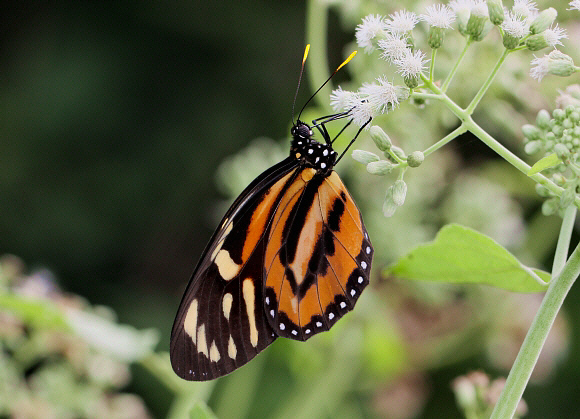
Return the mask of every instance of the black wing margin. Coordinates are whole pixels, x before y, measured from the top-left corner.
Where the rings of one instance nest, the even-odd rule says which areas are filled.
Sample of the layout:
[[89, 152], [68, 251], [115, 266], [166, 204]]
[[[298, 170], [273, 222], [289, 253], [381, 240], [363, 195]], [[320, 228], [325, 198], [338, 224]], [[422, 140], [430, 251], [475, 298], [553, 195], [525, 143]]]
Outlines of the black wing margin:
[[264, 237], [281, 196], [299, 171], [297, 160], [288, 158], [259, 175], [238, 197], [227, 212], [205, 249], [193, 273], [179, 307], [172, 329], [170, 347], [171, 364], [176, 374], [187, 380], [199, 381], [210, 380], [229, 373], [246, 363], [275, 340], [276, 336], [265, 317], [263, 305], [263, 270], [265, 247]]

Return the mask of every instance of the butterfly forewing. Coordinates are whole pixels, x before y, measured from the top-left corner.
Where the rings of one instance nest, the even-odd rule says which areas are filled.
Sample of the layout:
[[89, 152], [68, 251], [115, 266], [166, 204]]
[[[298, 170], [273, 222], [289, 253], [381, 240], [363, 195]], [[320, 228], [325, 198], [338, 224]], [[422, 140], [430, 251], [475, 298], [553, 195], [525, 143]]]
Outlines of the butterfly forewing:
[[292, 176], [296, 169], [296, 162], [284, 161], [258, 177], [239, 197], [222, 220], [221, 227], [211, 239], [188, 285], [173, 326], [170, 350], [172, 365], [175, 371], [180, 377], [190, 380], [207, 380], [227, 374], [247, 362], [272, 342], [276, 337], [264, 315], [263, 304], [263, 273], [266, 231], [285, 188], [292, 184]]

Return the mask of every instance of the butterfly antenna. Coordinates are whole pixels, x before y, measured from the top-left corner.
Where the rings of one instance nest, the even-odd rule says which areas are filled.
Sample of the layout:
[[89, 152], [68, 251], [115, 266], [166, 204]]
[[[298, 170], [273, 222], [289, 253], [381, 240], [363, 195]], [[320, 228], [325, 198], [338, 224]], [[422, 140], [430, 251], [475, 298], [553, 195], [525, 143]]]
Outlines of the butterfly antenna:
[[301, 110], [299, 114], [298, 119], [300, 119], [300, 116], [308, 104], [315, 96], [332, 78], [339, 70], [354, 58], [354, 57], [357, 53], [356, 49], [355, 51], [354, 51], [350, 54], [348, 58], [341, 63], [336, 69], [327, 79], [312, 95], [304, 105]]
[[305, 48], [304, 54], [301, 67], [298, 83], [296, 90], [292, 107], [292, 120], [294, 125], [294, 117], [295, 105], [298, 93], [302, 78], [304, 70], [305, 62], [307, 58], [309, 52], [310, 46], [310, 44], [307, 44]]

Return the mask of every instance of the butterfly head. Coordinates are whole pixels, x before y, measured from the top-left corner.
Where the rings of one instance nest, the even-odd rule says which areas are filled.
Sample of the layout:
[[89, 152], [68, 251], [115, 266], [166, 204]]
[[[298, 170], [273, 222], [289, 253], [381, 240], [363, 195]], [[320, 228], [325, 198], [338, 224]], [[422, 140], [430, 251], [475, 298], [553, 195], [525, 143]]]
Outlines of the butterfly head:
[[315, 169], [324, 173], [329, 173], [332, 169], [336, 160], [337, 154], [332, 148], [331, 144], [321, 143], [312, 138], [313, 132], [309, 125], [299, 120], [298, 120], [291, 130], [291, 134], [293, 138], [291, 146], [290, 156]]

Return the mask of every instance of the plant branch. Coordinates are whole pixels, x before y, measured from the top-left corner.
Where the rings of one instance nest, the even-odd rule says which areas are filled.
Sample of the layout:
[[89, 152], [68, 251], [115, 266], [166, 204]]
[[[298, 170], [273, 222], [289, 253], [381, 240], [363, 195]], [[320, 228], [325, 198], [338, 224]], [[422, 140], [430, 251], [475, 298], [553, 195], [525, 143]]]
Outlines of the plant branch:
[[490, 86], [506, 58], [510, 51], [505, 48], [503, 53], [498, 60], [492, 71], [476, 95], [466, 109], [466, 112], [471, 115]]
[[551, 280], [548, 290], [521, 347], [517, 357], [508, 376], [504, 389], [494, 409], [490, 419], [512, 418], [525, 389], [549, 332], [565, 298], [580, 272], [580, 245], [578, 245], [563, 268], [560, 274]]
[[552, 269], [552, 276], [557, 276], [564, 266], [565, 265], [568, 254], [570, 242], [576, 216], [577, 210], [575, 206], [570, 205], [565, 210], [560, 232], [554, 258]]
[[473, 42], [471, 37], [468, 37], [465, 45], [462, 51], [450, 73], [447, 76], [441, 88], [441, 89], [444, 94], [447, 90], [462, 61], [465, 56], [467, 50], [472, 43]]
[[436, 151], [451, 141], [467, 131], [466, 125], [462, 124], [460, 126], [437, 142], [426, 149], [425, 149], [423, 153], [425, 157]]

